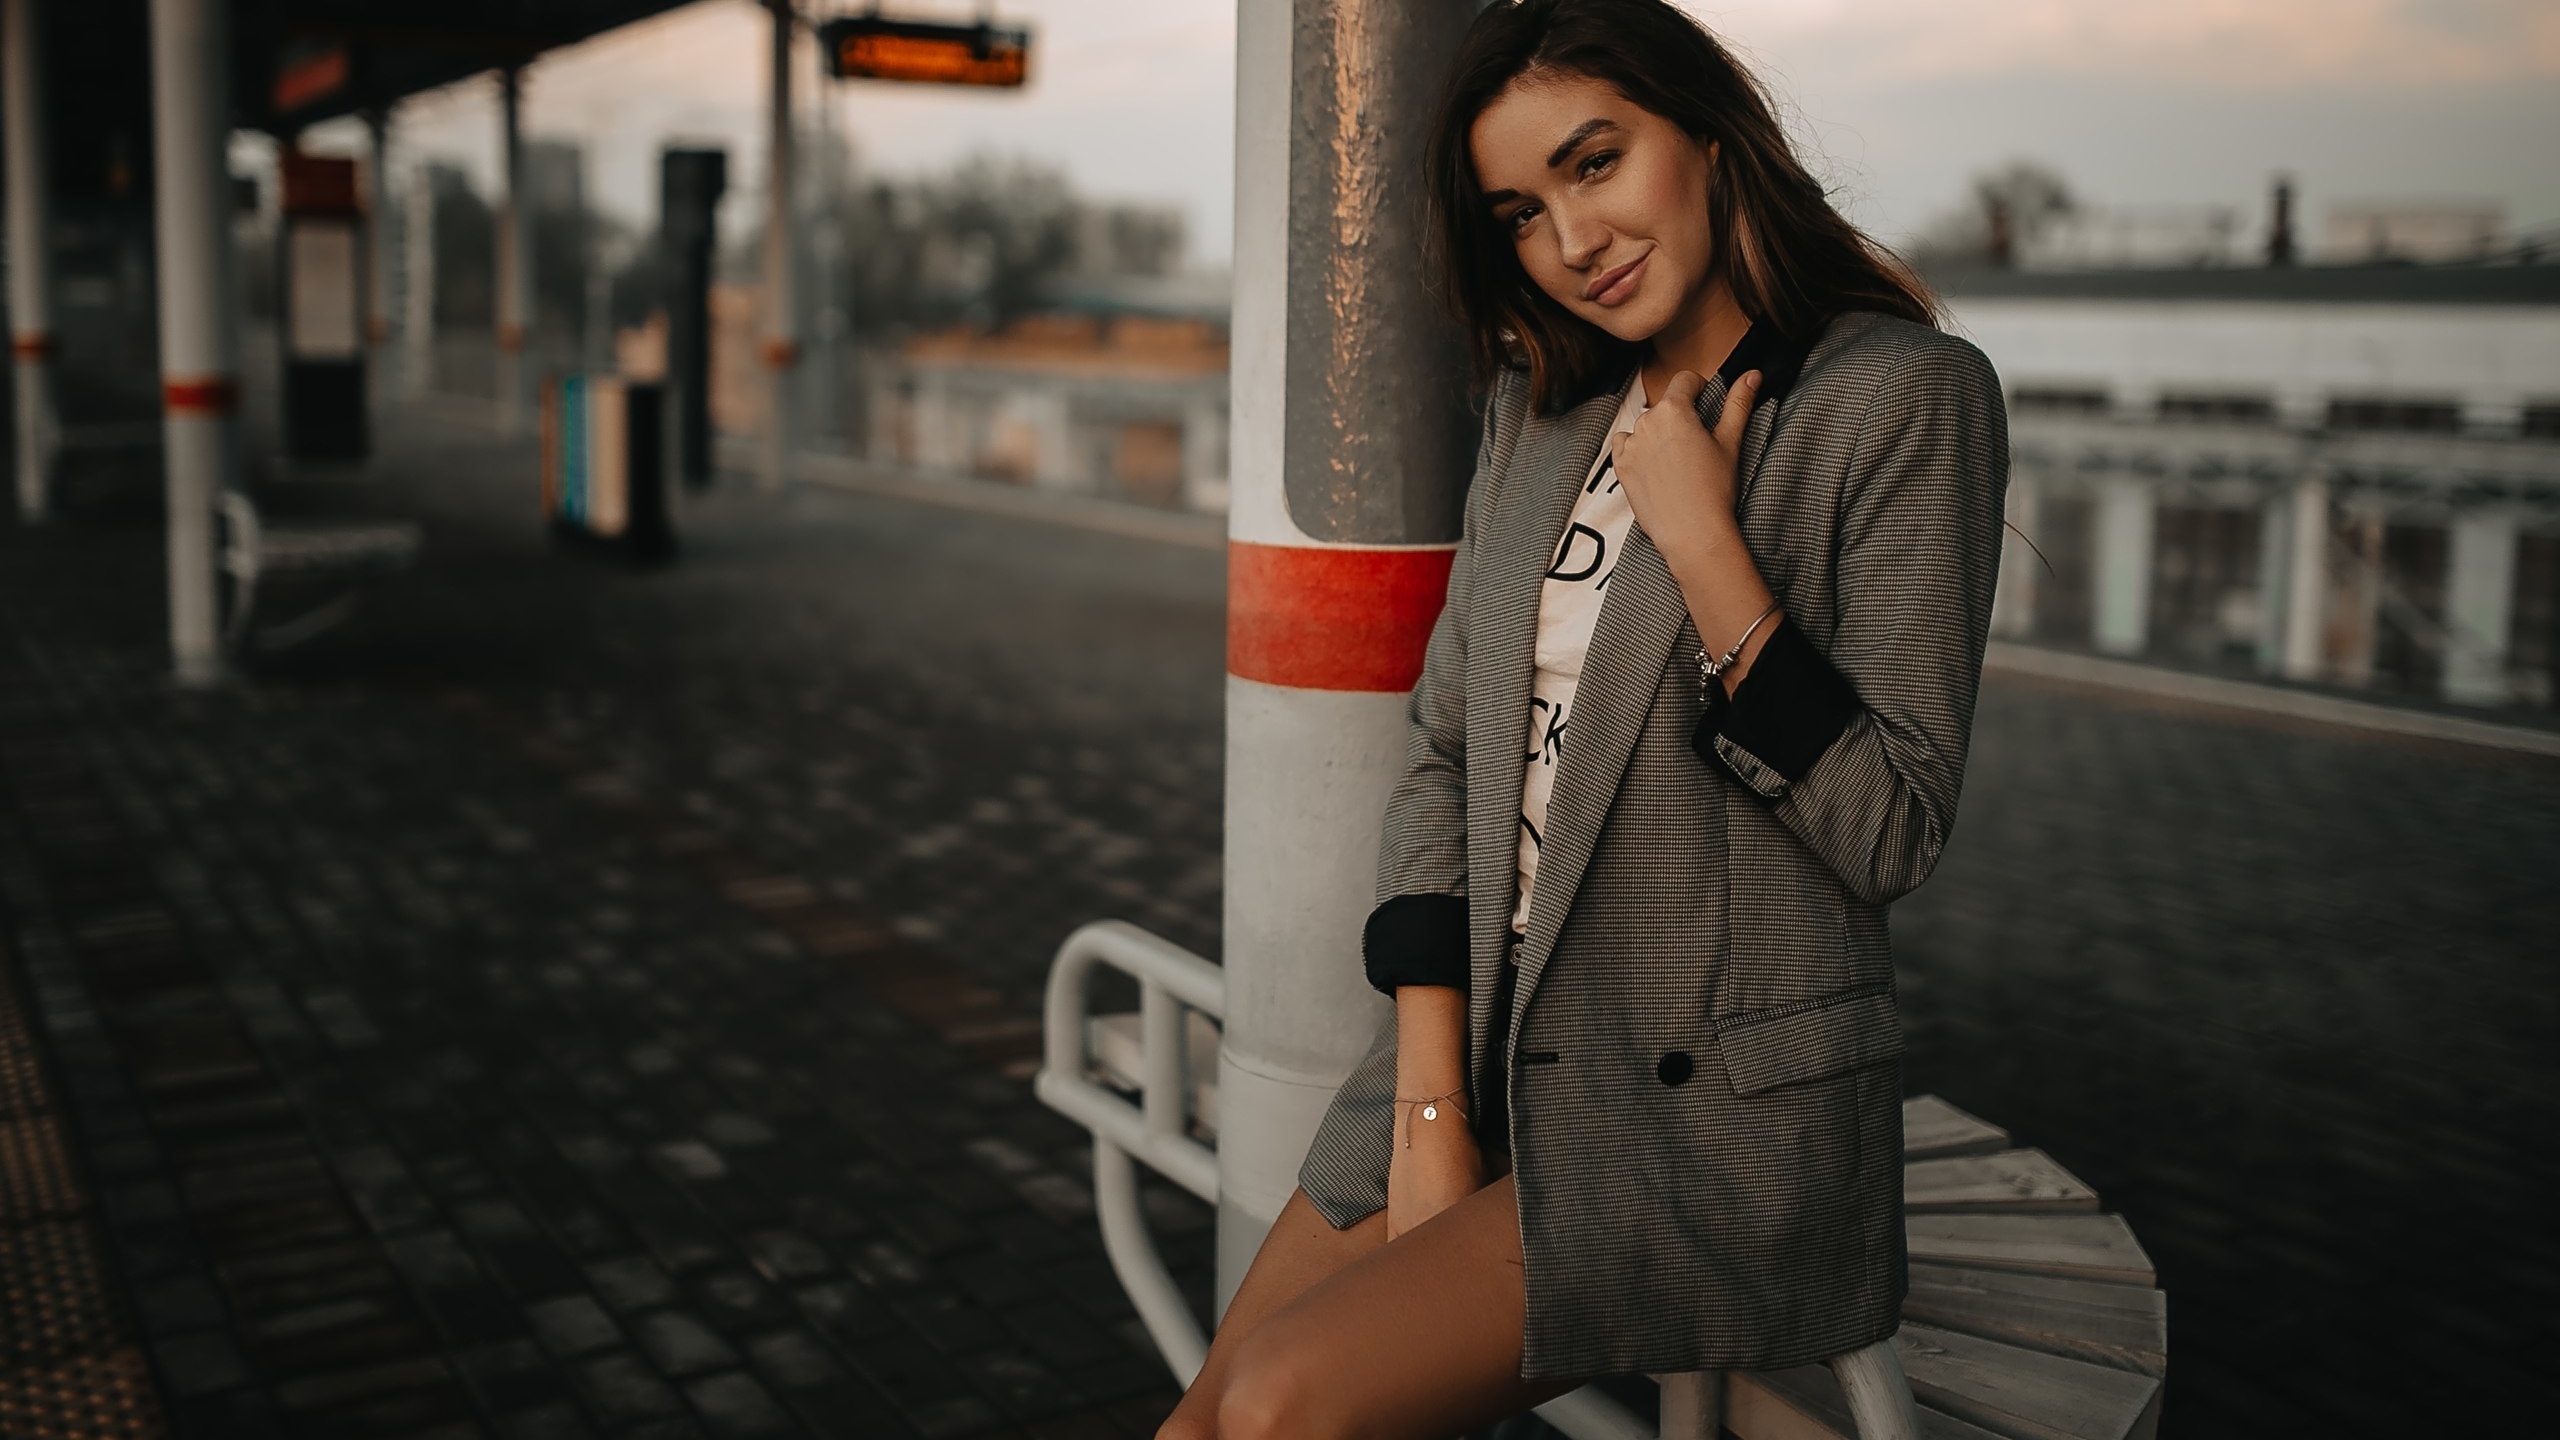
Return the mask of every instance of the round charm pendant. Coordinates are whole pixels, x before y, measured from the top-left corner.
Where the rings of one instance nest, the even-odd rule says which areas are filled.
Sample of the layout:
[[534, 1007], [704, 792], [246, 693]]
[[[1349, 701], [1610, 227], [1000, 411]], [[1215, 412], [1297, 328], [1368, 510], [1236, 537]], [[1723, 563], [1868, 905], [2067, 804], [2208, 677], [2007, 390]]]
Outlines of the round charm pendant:
[[1437, 1120], [1437, 1110], [1436, 1105], [1426, 1105], [1422, 1111], [1422, 1115], [1425, 1120]]

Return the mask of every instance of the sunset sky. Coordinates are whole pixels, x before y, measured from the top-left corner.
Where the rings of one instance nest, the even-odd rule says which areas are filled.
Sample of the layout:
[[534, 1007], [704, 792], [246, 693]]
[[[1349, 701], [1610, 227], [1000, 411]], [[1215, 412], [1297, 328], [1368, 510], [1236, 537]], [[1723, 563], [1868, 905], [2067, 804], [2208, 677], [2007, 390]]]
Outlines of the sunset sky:
[[[2271, 173], [2294, 172], [2313, 226], [2328, 202], [2413, 198], [2495, 200], [2519, 227], [2560, 223], [2560, 4], [2538, 0], [1948, 0], [1925, 6], [1868, 0], [1693, 0], [1688, 6], [1762, 67], [1853, 215], [1888, 238], [1906, 235], [1957, 200], [1970, 173], [2018, 157], [2051, 164], [2096, 205], [2229, 204], [2255, 229]], [[983, 149], [1055, 161], [1091, 194], [1177, 204], [1188, 216], [1196, 261], [1222, 265], [1230, 248], [1234, 9], [1228, 0], [1001, 0], [997, 16], [1035, 29], [1034, 82], [1021, 94], [838, 83], [804, 105], [829, 104], [874, 172], [927, 172]], [[728, 143], [735, 195], [759, 186], [764, 12], [747, 0], [707, 0], [541, 60], [528, 77], [528, 130], [588, 144], [591, 188], [604, 205], [637, 219], [653, 205], [655, 152], [672, 137]], [[409, 103], [398, 121], [410, 153], [460, 160], [486, 173], [494, 146], [493, 87], [478, 80]], [[940, 0], [940, 14], [973, 15], [975, 5]], [[891, 13], [938, 13], [925, 3]]]

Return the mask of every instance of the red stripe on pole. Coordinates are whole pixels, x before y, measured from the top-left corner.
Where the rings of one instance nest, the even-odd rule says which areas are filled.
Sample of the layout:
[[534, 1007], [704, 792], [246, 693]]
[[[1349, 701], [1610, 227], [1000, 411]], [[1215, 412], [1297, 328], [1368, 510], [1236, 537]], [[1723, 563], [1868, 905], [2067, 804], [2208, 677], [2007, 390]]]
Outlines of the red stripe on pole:
[[1443, 605], [1454, 548], [1380, 550], [1266, 545], [1232, 540], [1229, 559], [1228, 668], [1232, 675], [1269, 684], [1318, 690], [1392, 692], [1410, 689], [1419, 676], [1430, 631]]
[[170, 413], [210, 416], [227, 415], [235, 409], [237, 401], [236, 385], [229, 376], [164, 379], [164, 404]]
[[49, 358], [55, 351], [53, 336], [45, 332], [23, 332], [12, 337], [12, 351], [19, 360], [40, 361]]

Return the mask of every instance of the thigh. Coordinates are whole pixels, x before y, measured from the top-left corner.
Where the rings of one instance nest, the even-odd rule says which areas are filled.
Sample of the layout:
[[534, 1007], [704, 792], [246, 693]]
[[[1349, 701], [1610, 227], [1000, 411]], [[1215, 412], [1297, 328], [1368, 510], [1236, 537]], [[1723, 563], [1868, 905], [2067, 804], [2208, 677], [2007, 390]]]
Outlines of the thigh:
[[1323, 1280], [1385, 1244], [1385, 1215], [1383, 1210], [1337, 1232], [1300, 1190], [1292, 1192], [1221, 1318], [1202, 1369], [1185, 1394], [1164, 1433], [1174, 1436], [1211, 1436], [1216, 1433], [1214, 1420], [1236, 1352], [1262, 1321]]
[[1432, 1440], [1520, 1412], [1572, 1388], [1572, 1382], [1525, 1383], [1519, 1377], [1525, 1321], [1525, 1279], [1514, 1186], [1506, 1175], [1393, 1242], [1352, 1260], [1278, 1309], [1242, 1339], [1219, 1413], [1221, 1440], [1251, 1440], [1255, 1437], [1362, 1437], [1366, 1440]]

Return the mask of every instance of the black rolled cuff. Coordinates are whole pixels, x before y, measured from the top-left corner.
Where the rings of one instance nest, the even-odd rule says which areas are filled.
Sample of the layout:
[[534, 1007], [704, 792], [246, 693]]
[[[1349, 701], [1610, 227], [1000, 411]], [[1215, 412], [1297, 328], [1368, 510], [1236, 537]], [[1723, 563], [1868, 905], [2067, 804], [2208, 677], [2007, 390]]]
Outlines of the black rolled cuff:
[[1444, 986], [1464, 992], [1469, 988], [1468, 903], [1464, 896], [1410, 894], [1391, 898], [1373, 910], [1365, 924], [1363, 938], [1364, 969], [1370, 985], [1391, 997], [1400, 985]]
[[1728, 701], [1715, 694], [1703, 713], [1691, 743], [1701, 758], [1725, 768], [1755, 792], [1773, 800], [1788, 785], [1801, 779], [1846, 729], [1863, 705], [1854, 688], [1788, 617], [1783, 617]]

